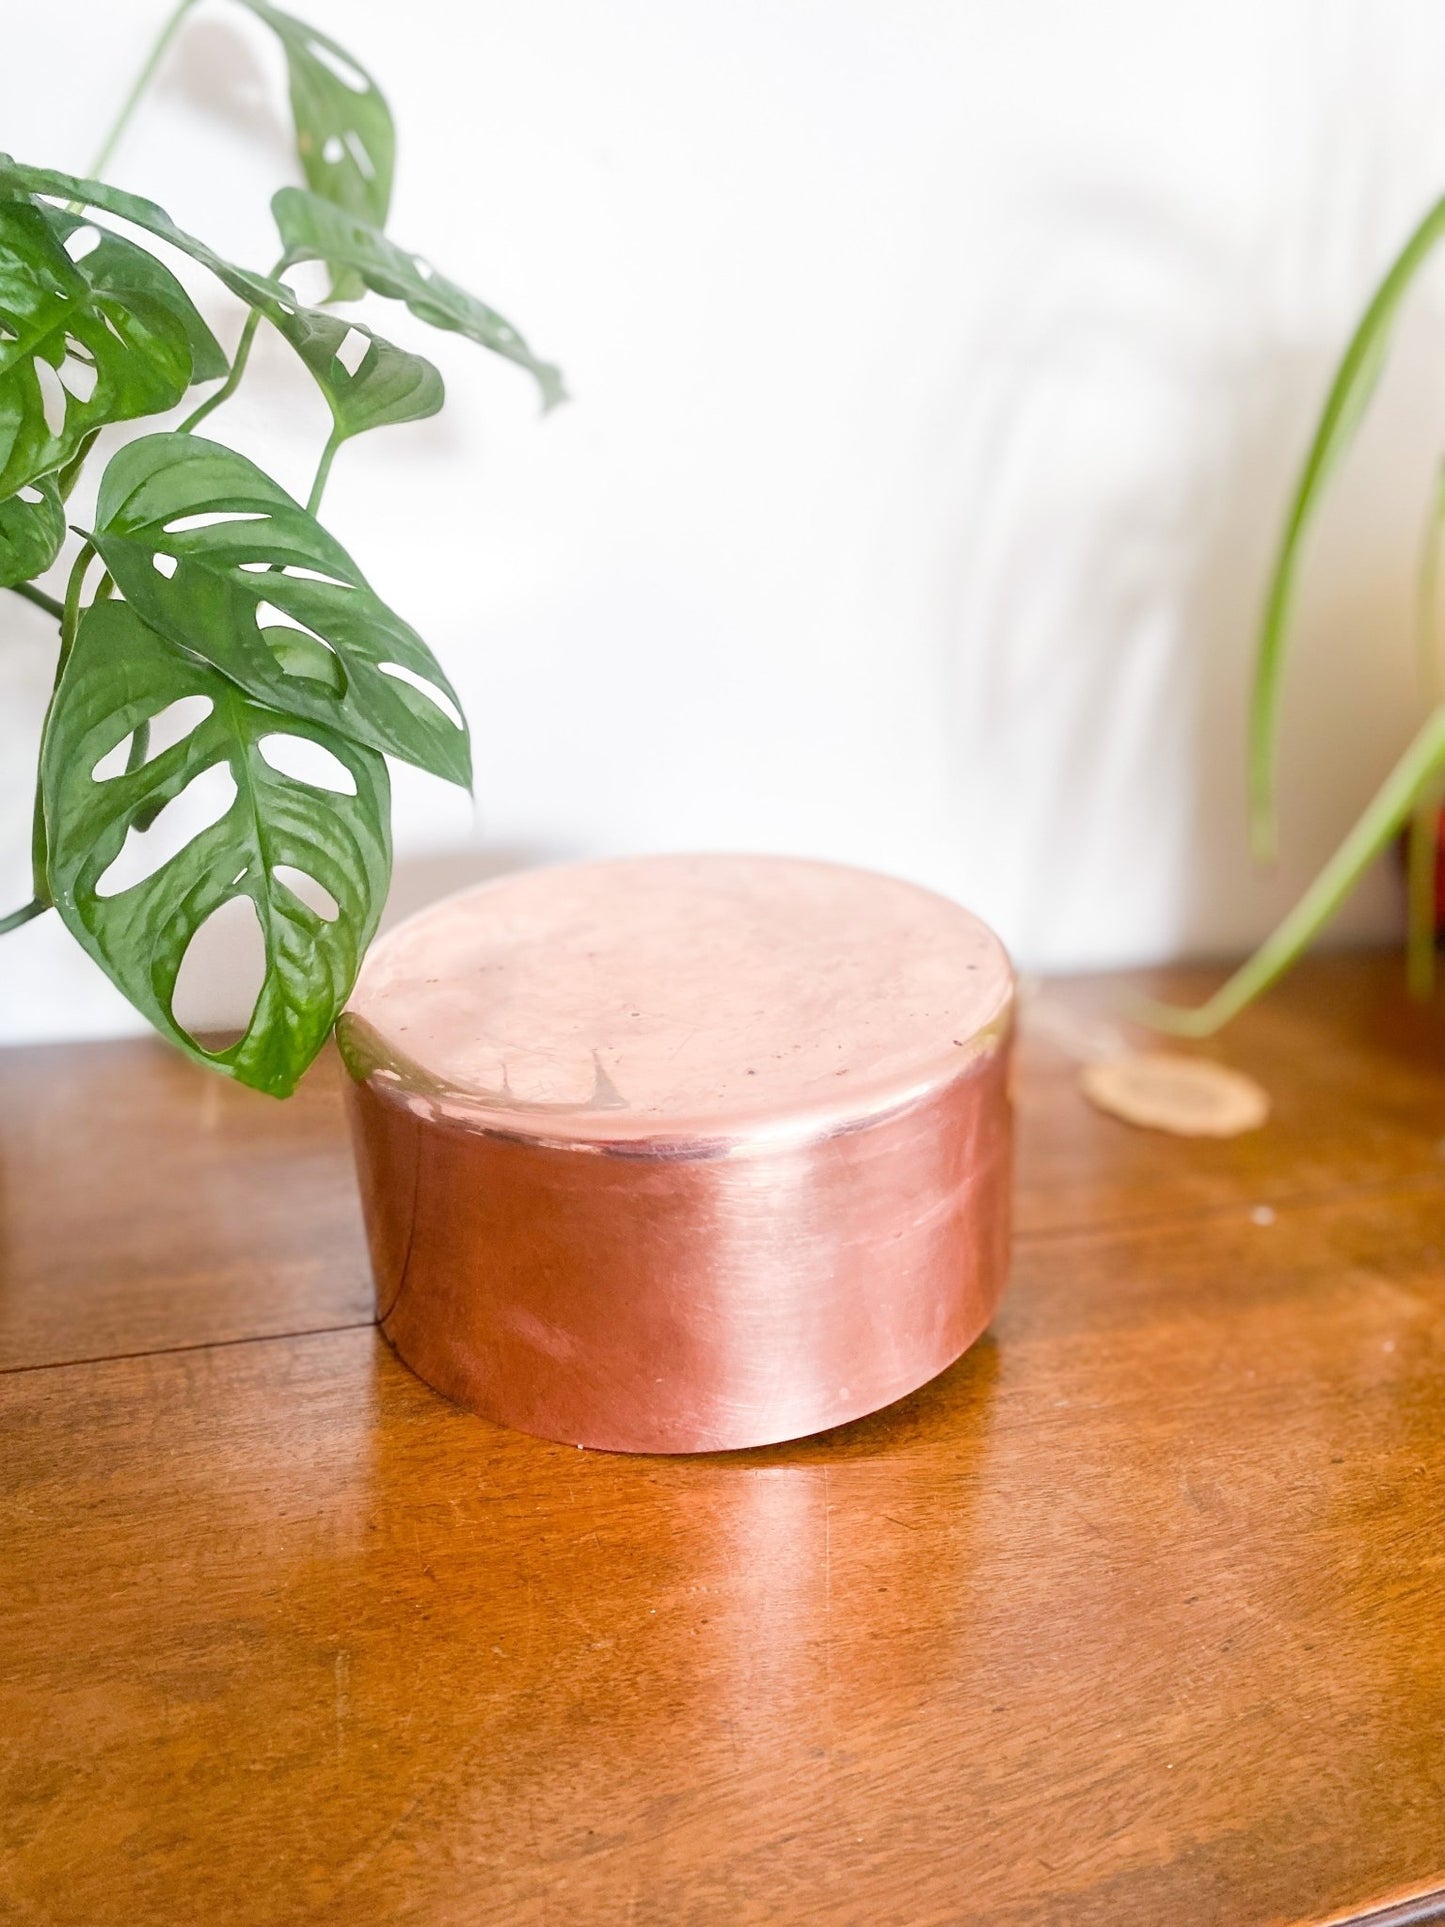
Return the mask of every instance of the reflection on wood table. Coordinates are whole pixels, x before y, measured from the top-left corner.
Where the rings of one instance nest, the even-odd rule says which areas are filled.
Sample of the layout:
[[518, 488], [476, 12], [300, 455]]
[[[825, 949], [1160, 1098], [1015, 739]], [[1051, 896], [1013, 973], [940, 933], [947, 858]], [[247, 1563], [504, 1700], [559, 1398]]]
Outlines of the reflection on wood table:
[[[1066, 1057], [1040, 1038], [1021, 1051], [1019, 1224], [1014, 1284], [990, 1336], [933, 1386], [873, 1419], [791, 1447], [689, 1461], [604, 1457], [516, 1436], [451, 1408], [410, 1376], [376, 1336], [333, 1063], [286, 1107], [211, 1080], [150, 1041], [0, 1054], [0, 1918], [62, 1924], [341, 1922], [348, 1927], [462, 1927], [462, 1923], [1004, 1923], [1017, 1927], [1259, 1927], [1269, 1923], [1444, 1919], [1445, 1719], [1445, 1021], [1406, 1002], [1394, 958], [1314, 962], [1212, 1048], [1268, 1086], [1276, 1114], [1266, 1132], [1218, 1144], [1151, 1137], [1089, 1110]], [[1121, 980], [1067, 982], [1050, 993], [1081, 1012], [1111, 1009]], [[1151, 982], [1183, 995], [1209, 979], [1178, 970]]]

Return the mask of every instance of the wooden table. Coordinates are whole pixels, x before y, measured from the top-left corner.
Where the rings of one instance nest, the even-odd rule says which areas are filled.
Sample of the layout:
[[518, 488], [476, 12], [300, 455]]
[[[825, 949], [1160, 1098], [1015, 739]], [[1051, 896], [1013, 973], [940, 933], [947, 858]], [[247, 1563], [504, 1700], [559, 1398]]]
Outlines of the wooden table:
[[[333, 1065], [283, 1107], [208, 1078], [149, 1041], [0, 1054], [0, 1915], [6, 1922], [440, 1927], [463, 1923], [1008, 1923], [1010, 1927], [1233, 1927], [1349, 1919], [1444, 1920], [1445, 1834], [1445, 1021], [1406, 1003], [1392, 958], [1312, 963], [1217, 1047], [1270, 1087], [1277, 1116], [1266, 1132], [1220, 1145], [1144, 1135], [1087, 1110], [1063, 1052], [1039, 1039], [1023, 1051], [1017, 1277], [991, 1336], [927, 1390], [872, 1420], [786, 1449], [677, 1461], [599, 1456], [510, 1434], [446, 1405], [401, 1367], [375, 1332]], [[1107, 1008], [1117, 981], [1055, 988], [1074, 1010]]]

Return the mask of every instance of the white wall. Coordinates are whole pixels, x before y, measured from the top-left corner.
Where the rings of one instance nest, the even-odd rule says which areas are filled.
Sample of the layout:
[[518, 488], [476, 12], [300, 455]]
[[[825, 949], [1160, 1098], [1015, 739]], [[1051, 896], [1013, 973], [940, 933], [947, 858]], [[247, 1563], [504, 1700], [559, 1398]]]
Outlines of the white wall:
[[[1240, 771], [1245, 668], [1268, 550], [1329, 367], [1371, 283], [1445, 176], [1445, 15], [1425, 0], [951, 0], [490, 0], [297, 0], [384, 79], [402, 131], [393, 231], [506, 312], [566, 369], [576, 401], [542, 424], [525, 376], [378, 303], [374, 321], [439, 360], [451, 390], [445, 417], [358, 443], [339, 459], [325, 514], [377, 585], [430, 639], [462, 690], [477, 741], [477, 806], [410, 772], [398, 778], [398, 897], [408, 905], [505, 864], [642, 848], [748, 847], [820, 853], [915, 875], [989, 914], [1027, 964], [1065, 966], [1237, 949], [1264, 931], [1331, 846], [1413, 725], [1407, 618], [1412, 556], [1445, 412], [1439, 285], [1422, 289], [1373, 419], [1315, 546], [1286, 744], [1286, 863], [1273, 879], [1251, 875], [1243, 842]], [[271, 260], [268, 192], [289, 174], [276, 52], [241, 9], [206, 0], [111, 172], [255, 266]], [[7, 18], [0, 125], [18, 157], [80, 169], [163, 7], [162, 0], [80, 0]], [[0, 1038], [77, 1035], [126, 1027], [128, 1012], [51, 917], [0, 943]], [[24, 896], [30, 767], [54, 647], [44, 619], [6, 596], [0, 631], [0, 877], [6, 903]], [[320, 407], [277, 345], [215, 427], [303, 493], [321, 434]], [[1385, 871], [1340, 926], [1346, 934], [1394, 928], [1396, 887]], [[235, 334], [235, 309], [209, 292], [217, 328]]]

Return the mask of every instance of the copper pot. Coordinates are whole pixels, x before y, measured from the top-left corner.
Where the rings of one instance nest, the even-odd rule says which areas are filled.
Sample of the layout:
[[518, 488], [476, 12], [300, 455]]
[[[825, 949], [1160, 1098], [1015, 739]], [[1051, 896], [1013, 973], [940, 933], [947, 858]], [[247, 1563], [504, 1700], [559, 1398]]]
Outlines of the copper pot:
[[703, 856], [625, 860], [518, 874], [434, 906], [375, 945], [339, 1029], [382, 1328], [403, 1359], [438, 1391], [487, 1416], [551, 1439], [620, 1451], [687, 1452], [759, 1445], [808, 1434], [875, 1410], [921, 1385], [955, 1359], [986, 1327], [1006, 1281], [1012, 1132], [1006, 1079], [1014, 993], [1000, 943], [967, 911], [913, 885], [832, 865], [774, 858]]

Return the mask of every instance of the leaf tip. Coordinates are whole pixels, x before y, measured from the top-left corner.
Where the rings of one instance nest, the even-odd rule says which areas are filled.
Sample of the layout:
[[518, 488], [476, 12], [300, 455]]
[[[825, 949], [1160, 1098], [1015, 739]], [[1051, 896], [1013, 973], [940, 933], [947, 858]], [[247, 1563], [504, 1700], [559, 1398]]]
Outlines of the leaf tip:
[[542, 412], [544, 416], [571, 399], [560, 369], [550, 364], [540, 364], [535, 372], [542, 394]]

